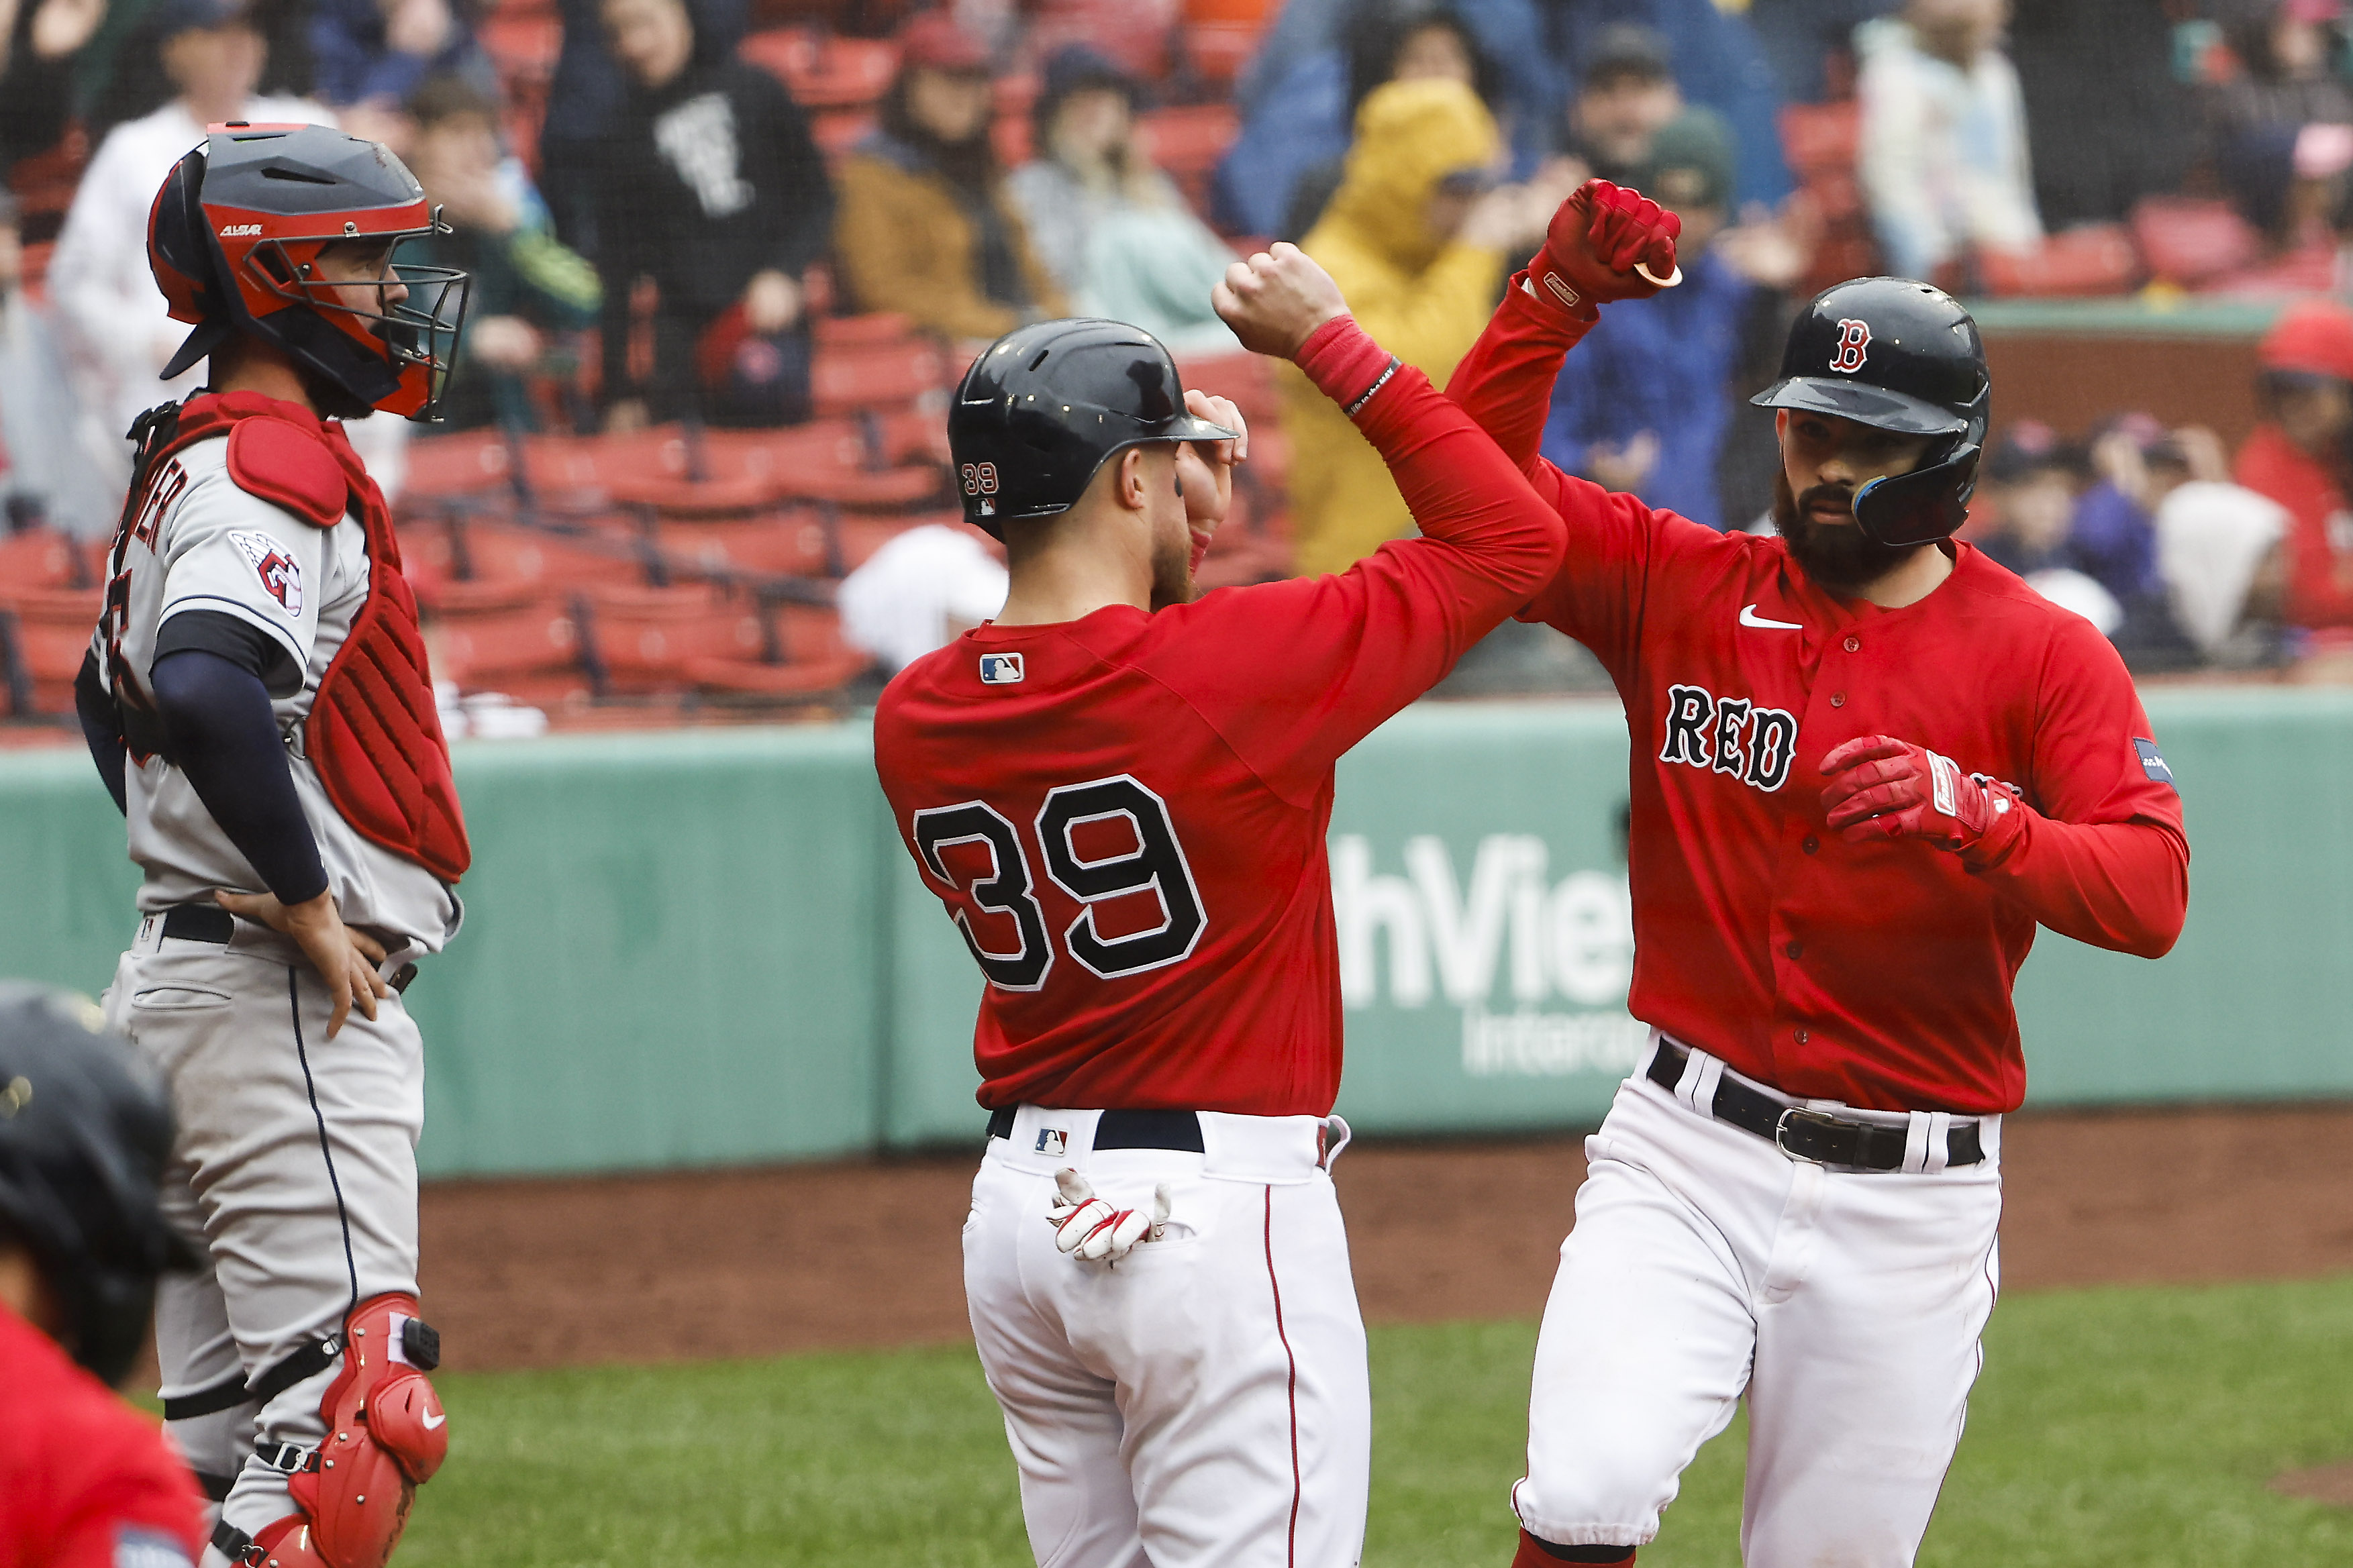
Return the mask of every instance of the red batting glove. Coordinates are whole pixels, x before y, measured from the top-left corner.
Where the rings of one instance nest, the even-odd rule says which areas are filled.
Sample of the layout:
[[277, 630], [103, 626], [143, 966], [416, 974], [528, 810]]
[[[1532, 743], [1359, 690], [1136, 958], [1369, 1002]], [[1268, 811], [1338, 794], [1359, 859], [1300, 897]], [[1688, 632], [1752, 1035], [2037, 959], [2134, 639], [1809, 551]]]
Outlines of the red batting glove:
[[1890, 736], [1864, 736], [1837, 746], [1822, 759], [1821, 770], [1831, 781], [1820, 795], [1828, 824], [1852, 844], [1902, 837], [1922, 837], [1946, 849], [1961, 850], [1978, 841], [2013, 805], [2010, 793], [1977, 781], [1948, 758]]
[[1655, 295], [1662, 286], [1633, 270], [1641, 263], [1660, 279], [1672, 279], [1677, 267], [1675, 243], [1682, 228], [1680, 217], [1632, 189], [1593, 178], [1565, 200], [1550, 223], [1545, 244], [1529, 266], [1529, 275], [1539, 295], [1579, 316], [1589, 318], [1600, 303]]

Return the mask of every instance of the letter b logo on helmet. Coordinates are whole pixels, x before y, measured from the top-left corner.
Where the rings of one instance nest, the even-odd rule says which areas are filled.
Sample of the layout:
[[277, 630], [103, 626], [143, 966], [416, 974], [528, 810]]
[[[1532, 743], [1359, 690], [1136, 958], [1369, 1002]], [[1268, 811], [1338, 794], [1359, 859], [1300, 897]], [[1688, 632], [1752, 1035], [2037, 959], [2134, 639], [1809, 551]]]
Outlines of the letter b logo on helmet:
[[1830, 369], [1843, 374], [1852, 374], [1862, 370], [1871, 339], [1871, 330], [1867, 321], [1854, 319], [1841, 319], [1837, 324], [1840, 333], [1836, 352], [1831, 362]]

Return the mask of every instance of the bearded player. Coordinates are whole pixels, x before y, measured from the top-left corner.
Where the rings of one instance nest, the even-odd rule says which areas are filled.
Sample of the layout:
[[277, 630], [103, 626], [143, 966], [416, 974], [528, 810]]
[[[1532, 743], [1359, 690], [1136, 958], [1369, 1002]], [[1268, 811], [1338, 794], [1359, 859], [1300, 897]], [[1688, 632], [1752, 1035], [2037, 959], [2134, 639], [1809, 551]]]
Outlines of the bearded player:
[[418, 1317], [416, 1143], [422, 1127], [422, 1044], [400, 996], [421, 957], [442, 950], [461, 918], [452, 887], [470, 857], [414, 608], [385, 503], [336, 421], [373, 408], [429, 419], [456, 342], [464, 275], [395, 264], [396, 246], [438, 227], [413, 175], [381, 145], [317, 126], [218, 124], [163, 184], [150, 217], [149, 261], [175, 316], [195, 328], [165, 375], [208, 359], [207, 390], [141, 416], [135, 477], [110, 559], [106, 608], [77, 688], [83, 727], [142, 871], [138, 932], [106, 998], [108, 1016], [169, 1079], [177, 1128], [164, 1192], [167, 1215], [206, 1247], [203, 1271], [165, 1280], [156, 1315], [164, 1417], [219, 1509], [211, 1557], [272, 1568], [381, 1568], [400, 1534], [413, 1494], [446, 1454], [446, 1418], [428, 1382], [438, 1338]]
[[1773, 536], [1724, 535], [1560, 472], [1535, 455], [1554, 379], [1602, 304], [1657, 291], [1677, 221], [1636, 193], [1595, 181], [1570, 199], [1449, 388], [1559, 512], [1570, 537], [1562, 570], [1524, 612], [1584, 642], [1611, 672], [1632, 737], [1630, 867], [1637, 960], [1628, 1005], [1653, 1038], [1596, 1136], [1536, 1351], [1517, 1567], [1627, 1562], [1653, 1537], [1683, 1469], [1746, 1397], [1751, 1431], [1741, 1549], [1749, 1568], [1891, 1568], [1912, 1562], [1957, 1440], [1996, 1289], [2000, 1118], [2021, 1101], [2025, 1076], [2010, 986], [2039, 925], [2106, 949], [2160, 957], [2182, 928], [2189, 858], [2179, 798], [2122, 661], [2089, 622], [2052, 605], [1968, 543], [1956, 542], [1987, 427], [1990, 386], [1975, 322], [1940, 289], [1902, 279], [1861, 279], [1822, 293], [1793, 326], [1778, 381], [1752, 401], [1773, 409], [1781, 452]]
[[1329, 1169], [1348, 1134], [1331, 1112], [1340, 1076], [1341, 1016], [1326, 838], [1338, 756], [1433, 683], [1556, 571], [1560, 522], [1471, 419], [1357, 328], [1330, 278], [1293, 247], [1279, 246], [1231, 268], [1215, 302], [1248, 348], [1292, 359], [1385, 456], [1422, 530], [1340, 574], [1194, 595], [1191, 570], [1225, 510], [1247, 436], [1231, 404], [1182, 389], [1166, 349], [1141, 330], [1101, 321], [1044, 322], [1001, 338], [967, 372], [948, 425], [970, 519], [1006, 541], [1012, 582], [1001, 616], [902, 672], [877, 707], [876, 761], [897, 822], [923, 879], [959, 925], [986, 978], [975, 1042], [990, 1133], [964, 1240], [968, 1303], [983, 1366], [1003, 1409], [1036, 1559], [1057, 1568], [1349, 1568], [1363, 1541], [1370, 1429], [1365, 1340]]

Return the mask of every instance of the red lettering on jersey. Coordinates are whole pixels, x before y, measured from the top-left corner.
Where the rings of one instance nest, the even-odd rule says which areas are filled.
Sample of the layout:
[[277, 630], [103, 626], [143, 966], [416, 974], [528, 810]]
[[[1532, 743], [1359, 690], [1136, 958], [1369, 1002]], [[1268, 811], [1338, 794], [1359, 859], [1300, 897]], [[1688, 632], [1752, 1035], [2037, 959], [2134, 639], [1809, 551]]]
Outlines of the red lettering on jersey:
[[176, 500], [188, 485], [188, 478], [177, 458], [174, 458], [162, 474], [150, 487], [147, 499], [133, 527], [132, 537], [135, 542], [152, 549], [165, 510]]

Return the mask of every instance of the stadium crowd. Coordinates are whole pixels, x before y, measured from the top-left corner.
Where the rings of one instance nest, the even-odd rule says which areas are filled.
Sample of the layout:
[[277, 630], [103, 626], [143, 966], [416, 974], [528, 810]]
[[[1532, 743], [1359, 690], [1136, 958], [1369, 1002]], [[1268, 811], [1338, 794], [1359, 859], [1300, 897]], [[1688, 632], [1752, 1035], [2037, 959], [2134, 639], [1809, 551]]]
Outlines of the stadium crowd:
[[[1241, 353], [1207, 300], [1235, 247], [1293, 238], [1333, 272], [1372, 335], [1442, 382], [1564, 195], [1591, 174], [1641, 186], [1683, 216], [1683, 287], [1608, 312], [1561, 375], [1544, 447], [1561, 467], [1718, 528], [1767, 527], [1774, 447], [1744, 397], [1772, 378], [1789, 313], [1825, 283], [1878, 270], [1932, 279], [1971, 300], [2137, 295], [2152, 309], [2200, 295], [2279, 309], [2257, 353], [2259, 423], [2234, 453], [2205, 427], [2167, 428], [2122, 384], [2095, 426], [2063, 432], [2000, 409], [1967, 537], [2102, 627], [2141, 671], [2310, 668], [2353, 641], [2353, 16], [2336, 0], [0, 0], [0, 719], [65, 711], [140, 409], [194, 386], [156, 377], [181, 339], [145, 267], [147, 206], [170, 163], [220, 120], [330, 121], [398, 150], [448, 223], [414, 256], [473, 274], [463, 352], [436, 431], [372, 417], [353, 434], [400, 511], [457, 728], [477, 731], [852, 701], [892, 668], [995, 609], [1003, 566], [950, 505], [939, 410], [969, 354], [1021, 321], [1086, 312], [1145, 325], [1256, 422], [1248, 477], [1208, 583], [1340, 569], [1410, 525], [1378, 458], [1303, 381]], [[1575, 662], [1540, 659], [1502, 685], [1574, 682]]]

